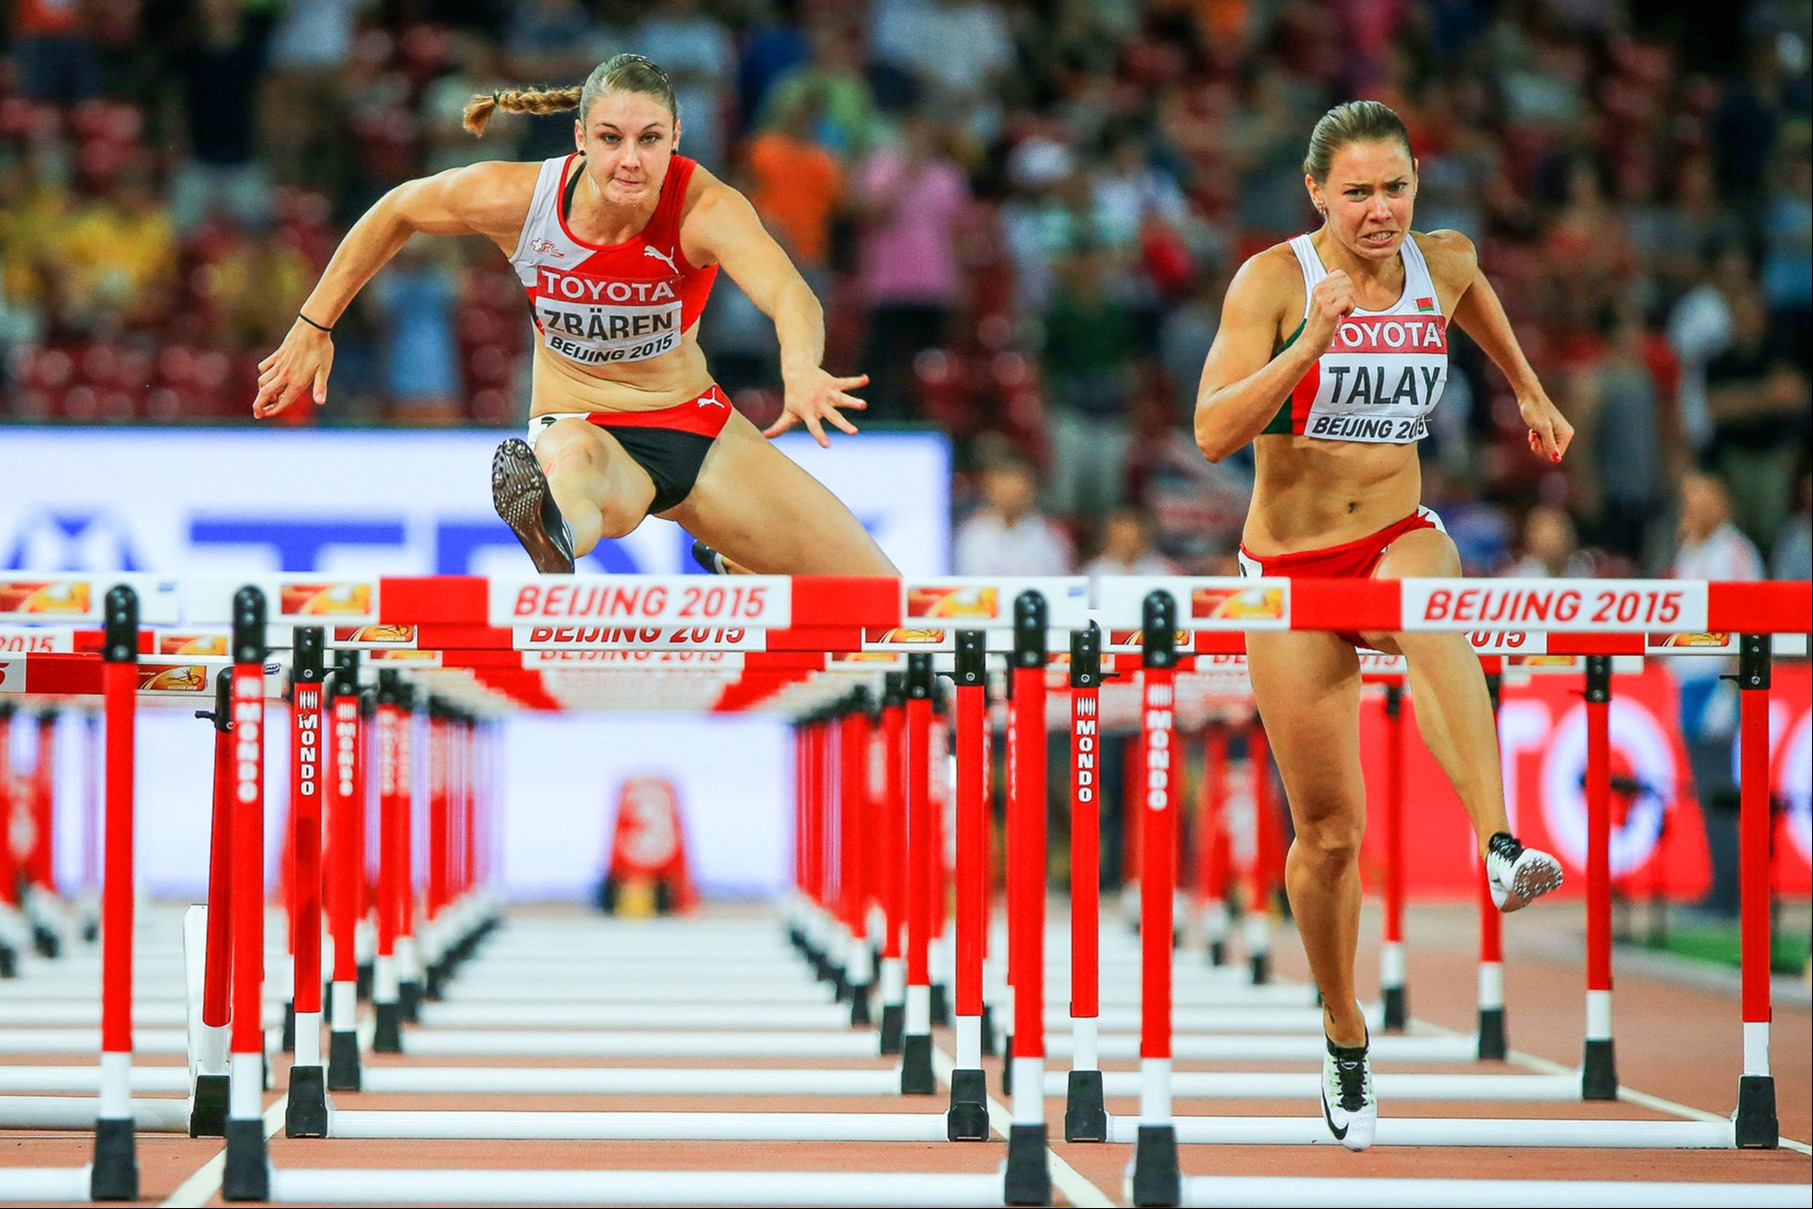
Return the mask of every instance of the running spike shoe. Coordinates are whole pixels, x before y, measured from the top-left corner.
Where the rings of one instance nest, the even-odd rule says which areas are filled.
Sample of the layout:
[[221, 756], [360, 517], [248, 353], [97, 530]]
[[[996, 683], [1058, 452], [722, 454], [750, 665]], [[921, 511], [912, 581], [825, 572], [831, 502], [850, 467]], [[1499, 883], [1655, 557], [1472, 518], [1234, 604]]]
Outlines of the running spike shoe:
[[505, 440], [495, 452], [492, 469], [492, 489], [495, 511], [519, 539], [539, 572], [546, 574], [573, 574], [575, 567], [573, 534], [554, 500], [546, 478], [529, 445], [518, 437]]
[[1498, 832], [1490, 838], [1485, 859], [1491, 895], [1496, 906], [1504, 913], [1520, 910], [1536, 898], [1555, 890], [1563, 883], [1563, 871], [1556, 858], [1544, 852], [1526, 848], [1507, 832]]
[[702, 568], [712, 574], [731, 574], [729, 567], [723, 555], [700, 540], [694, 538], [691, 551], [694, 561]]
[[1351, 1151], [1363, 1151], [1372, 1145], [1376, 1131], [1378, 1107], [1371, 1076], [1368, 1043], [1353, 1047], [1341, 1047], [1327, 1040], [1321, 1088], [1321, 1100], [1324, 1117], [1332, 1136]]

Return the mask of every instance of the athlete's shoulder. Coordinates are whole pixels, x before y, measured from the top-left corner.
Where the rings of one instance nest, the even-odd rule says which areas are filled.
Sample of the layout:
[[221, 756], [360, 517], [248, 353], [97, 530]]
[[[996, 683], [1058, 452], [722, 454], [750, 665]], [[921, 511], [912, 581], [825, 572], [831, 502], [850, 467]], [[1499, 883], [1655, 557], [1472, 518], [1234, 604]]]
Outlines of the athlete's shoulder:
[[1440, 274], [1445, 271], [1471, 271], [1478, 263], [1477, 247], [1468, 236], [1454, 229], [1440, 229], [1428, 232], [1412, 232], [1411, 236], [1433, 272]]
[[1281, 306], [1300, 292], [1302, 273], [1295, 254], [1287, 241], [1269, 247], [1248, 257], [1237, 270], [1229, 286], [1230, 295], [1237, 293], [1248, 302], [1275, 298]]
[[686, 190], [682, 205], [682, 216], [688, 219], [696, 214], [701, 217], [709, 217], [715, 208], [722, 206], [726, 201], [743, 198], [739, 192], [697, 161], [685, 160], [689, 174], [686, 184]]

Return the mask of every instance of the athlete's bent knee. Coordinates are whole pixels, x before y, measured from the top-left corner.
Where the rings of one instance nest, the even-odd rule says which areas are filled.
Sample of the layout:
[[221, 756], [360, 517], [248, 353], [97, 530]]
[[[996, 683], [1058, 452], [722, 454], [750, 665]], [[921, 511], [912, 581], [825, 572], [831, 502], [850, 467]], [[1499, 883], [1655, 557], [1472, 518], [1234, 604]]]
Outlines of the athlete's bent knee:
[[600, 505], [600, 512], [602, 529], [601, 538], [612, 539], [626, 536], [637, 528], [646, 514], [634, 506], [615, 500], [609, 500]]

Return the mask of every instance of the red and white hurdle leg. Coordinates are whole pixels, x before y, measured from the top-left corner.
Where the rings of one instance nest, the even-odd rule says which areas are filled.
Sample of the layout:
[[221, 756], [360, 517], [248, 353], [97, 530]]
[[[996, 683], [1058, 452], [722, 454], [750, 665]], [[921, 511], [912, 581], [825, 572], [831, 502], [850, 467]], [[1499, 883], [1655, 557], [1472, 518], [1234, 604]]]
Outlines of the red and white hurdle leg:
[[937, 1088], [932, 1065], [930, 961], [930, 948], [935, 928], [931, 898], [936, 859], [929, 778], [932, 675], [930, 654], [909, 654], [905, 688], [905, 775], [908, 830], [907, 862], [908, 866], [905, 1012], [902, 1039], [902, 1094], [933, 1094]]
[[103, 659], [106, 782], [102, 930], [102, 999], [99, 1108], [89, 1188], [93, 1199], [136, 1200], [139, 1190], [131, 1091], [134, 894], [133, 834], [136, 701], [139, 624], [137, 593], [124, 585], [112, 588], [106, 596]]
[[357, 650], [337, 651], [335, 671], [330, 683], [331, 727], [325, 794], [328, 836], [325, 879], [333, 947], [333, 962], [327, 1084], [332, 1091], [359, 1091], [362, 1072], [356, 1027], [358, 975], [357, 933], [364, 872], [363, 847], [364, 797], [360, 697], [357, 681], [359, 656]]
[[290, 887], [291, 936], [294, 961], [294, 1061], [290, 1070], [285, 1129], [289, 1137], [325, 1137], [327, 1132], [326, 1080], [321, 1051], [322, 1001], [322, 857], [324, 638], [322, 627], [300, 627], [295, 630], [291, 680], [291, 762], [290, 807], [292, 861]]
[[[1504, 1061], [1508, 1052], [1504, 998], [1502, 918], [1491, 897], [1489, 876], [1482, 862], [1476, 874], [1480, 927], [1478, 979], [1478, 1059]], [[1486, 681], [1495, 717], [1501, 700], [1502, 674], [1495, 666], [1486, 670]], [[1494, 665], [1499, 662], [1496, 656], [1491, 658]]]
[[1099, 1021], [1100, 862], [1099, 735], [1100, 628], [1092, 621], [1087, 629], [1071, 633], [1069, 685], [1071, 698], [1071, 1014], [1073, 1038], [1072, 1068], [1068, 1074], [1064, 1134], [1066, 1141], [1106, 1141], [1107, 1119], [1098, 1053]]
[[1745, 634], [1740, 640], [1739, 674], [1740, 704], [1740, 890], [1743, 1062], [1735, 1120], [1736, 1145], [1747, 1148], [1776, 1148], [1780, 1141], [1775, 1091], [1769, 1056], [1771, 1009], [1770, 967], [1772, 946], [1769, 908], [1772, 824], [1769, 778], [1769, 692], [1771, 677], [1770, 636]]
[[907, 901], [908, 820], [904, 774], [905, 710], [905, 676], [891, 671], [885, 675], [880, 727], [883, 785], [882, 837], [884, 842], [883, 897], [884, 931], [879, 981], [882, 1001], [880, 1043], [881, 1054], [900, 1054], [905, 1030], [906, 971], [902, 940], [906, 927]]
[[989, 1134], [986, 1077], [982, 1064], [982, 1034], [984, 942], [988, 925], [988, 807], [985, 776], [986, 680], [984, 634], [980, 631], [960, 631], [956, 639], [953, 749], [956, 762], [956, 946], [954, 983], [956, 1060], [951, 1079], [951, 1098], [947, 1116], [947, 1136], [952, 1140], [986, 1140]]
[[1403, 684], [1394, 680], [1385, 685], [1386, 747], [1386, 782], [1384, 800], [1385, 864], [1383, 906], [1383, 933], [1380, 951], [1380, 983], [1383, 1002], [1383, 1026], [1386, 1031], [1403, 1031], [1408, 1023], [1404, 936], [1404, 887], [1405, 731], [1403, 712]]
[[1008, 741], [1007, 860], [1008, 960], [1013, 1006], [1013, 1027], [1010, 1050], [1012, 1112], [1005, 1178], [1005, 1200], [1010, 1205], [1046, 1205], [1051, 1199], [1044, 1089], [1044, 936], [1047, 869], [1047, 808], [1046, 683], [1048, 608], [1043, 595], [1029, 590], [1016, 597]]
[[256, 588], [246, 587], [234, 596], [232, 695], [233, 780], [229, 901], [232, 918], [232, 974], [229, 1109], [225, 1130], [227, 1154], [221, 1194], [229, 1200], [264, 1200], [269, 1195], [269, 1169], [262, 1116], [265, 1064], [262, 1012], [265, 938], [263, 844], [264, 777], [263, 764], [265, 624], [265, 597]]
[[1140, 1115], [1130, 1178], [1134, 1205], [1177, 1205], [1181, 1196], [1176, 1129], [1171, 1109], [1173, 912], [1176, 876], [1175, 786], [1182, 771], [1175, 744], [1174, 687], [1176, 605], [1168, 592], [1153, 592], [1144, 600], [1141, 732], [1145, 758], [1142, 794], [1128, 806], [1139, 809], [1143, 818], [1141, 886], [1141, 962]]
[[1618, 1082], [1612, 1033], [1612, 956], [1610, 850], [1610, 746], [1611, 656], [1589, 654], [1587, 658], [1585, 707], [1587, 730], [1586, 796], [1588, 829], [1586, 915], [1586, 1020], [1582, 1073], [1582, 1099], [1609, 1100], [1617, 1098]]

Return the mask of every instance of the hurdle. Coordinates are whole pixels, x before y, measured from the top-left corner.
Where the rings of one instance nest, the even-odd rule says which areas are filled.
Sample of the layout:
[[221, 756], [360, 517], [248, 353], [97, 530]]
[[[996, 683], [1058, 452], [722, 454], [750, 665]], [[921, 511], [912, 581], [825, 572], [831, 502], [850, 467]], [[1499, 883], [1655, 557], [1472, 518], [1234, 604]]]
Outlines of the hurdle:
[[[1129, 1189], [1136, 1205], [1182, 1204], [1185, 1186], [1176, 1160], [1178, 1141], [1226, 1144], [1330, 1144], [1333, 1140], [1316, 1118], [1173, 1118], [1170, 1093], [1171, 889], [1170, 827], [1147, 827], [1141, 881], [1146, 1030], [1143, 1036], [1140, 1114], [1136, 1120], [1109, 1120], [1109, 1137], [1136, 1144]], [[1776, 1145], [1772, 1079], [1767, 1076], [1766, 1011], [1768, 919], [1757, 915], [1761, 938], [1754, 950], [1760, 962], [1744, 966], [1746, 991], [1756, 985], [1758, 1003], [1745, 996], [1746, 1055], [1737, 1111], [1730, 1122], [1622, 1122], [1566, 1120], [1380, 1120], [1379, 1144], [1711, 1148]], [[1723, 585], [1655, 585], [1640, 581], [1564, 581], [1544, 587], [1601, 604], [1600, 617], [1666, 608], [1669, 621], [1684, 628], [1745, 630], [1740, 680], [1745, 706], [1766, 708], [1769, 644], [1764, 631], [1798, 629], [1806, 615], [1804, 585], [1761, 584], [1754, 597]], [[1588, 1009], [1582, 1097], [1611, 1098], [1616, 1088], [1610, 1036], [1609, 752], [1610, 655], [1625, 643], [1605, 639], [1586, 659], [1588, 739]], [[1123, 601], [1140, 587], [1149, 587], [1142, 600], [1144, 727], [1149, 777], [1148, 821], [1167, 807], [1170, 787], [1160, 752], [1168, 751], [1176, 591], [1194, 594], [1189, 584], [1129, 581], [1115, 586]], [[1459, 581], [1423, 580], [1359, 585], [1338, 611], [1329, 608], [1325, 625], [1388, 631], [1409, 628], [1463, 629], [1446, 607], [1464, 587]], [[1277, 623], [1323, 629], [1325, 616], [1298, 582], [1270, 613]], [[1743, 736], [1747, 792], [1766, 799], [1766, 729], [1757, 721]], [[1618, 625], [1558, 621], [1555, 630], [1616, 631]], [[1756, 880], [1745, 885], [1746, 901], [1766, 901], [1766, 887]], [[1385, 1061], [1388, 1036], [1374, 1039], [1375, 1055]], [[1475, 595], [1516, 590], [1471, 586]]]

